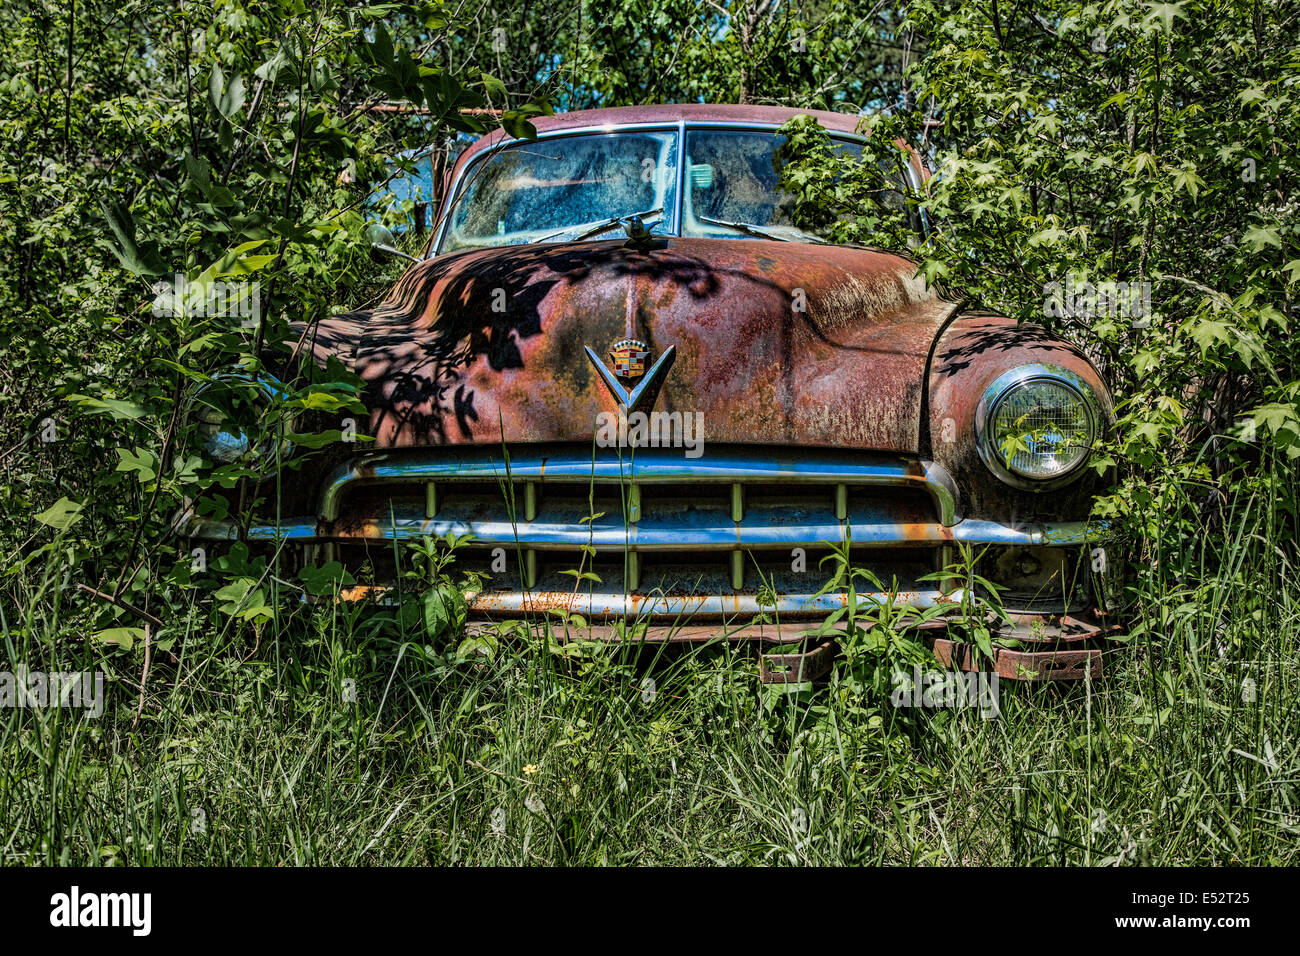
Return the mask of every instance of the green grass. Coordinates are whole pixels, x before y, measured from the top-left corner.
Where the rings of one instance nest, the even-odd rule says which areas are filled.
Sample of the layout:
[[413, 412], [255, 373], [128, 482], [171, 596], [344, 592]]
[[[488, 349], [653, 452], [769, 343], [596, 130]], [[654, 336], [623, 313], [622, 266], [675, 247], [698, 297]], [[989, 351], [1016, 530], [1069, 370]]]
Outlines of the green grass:
[[71, 570], [55, 561], [14, 574], [4, 608], [5, 657], [36, 670], [105, 669], [109, 708], [98, 720], [57, 708], [0, 710], [0, 852], [9, 864], [1118, 864], [1294, 864], [1300, 861], [1300, 660], [1300, 603], [1284, 532], [1260, 518], [1274, 509], [1252, 501], [1224, 519], [1222, 546], [1151, 553], [1131, 580], [1137, 599], [1129, 641], [1108, 658], [1103, 681], [1065, 686], [1001, 685], [1001, 717], [986, 721], [975, 711], [895, 711], [879, 681], [885, 659], [872, 641], [854, 642], [824, 689], [795, 696], [776, 694], [758, 683], [756, 650], [748, 647], [638, 647], [550, 642], [520, 634], [502, 642], [494, 658], [457, 654], [455, 641], [429, 644], [419, 623], [391, 608], [280, 603], [260, 633], [215, 611], [210, 599], [190, 605], [170, 653], [155, 651], [138, 720], [141, 649], [106, 651], [88, 639], [90, 615], [65, 597]]

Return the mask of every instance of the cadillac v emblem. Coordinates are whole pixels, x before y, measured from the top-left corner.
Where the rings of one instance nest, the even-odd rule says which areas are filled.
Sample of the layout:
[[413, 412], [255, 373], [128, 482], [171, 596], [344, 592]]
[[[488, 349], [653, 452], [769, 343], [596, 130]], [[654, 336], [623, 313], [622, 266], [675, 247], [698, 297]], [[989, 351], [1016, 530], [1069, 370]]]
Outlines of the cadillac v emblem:
[[650, 352], [649, 347], [643, 342], [633, 339], [625, 339], [614, 344], [609, 351], [609, 356], [612, 361], [614, 374], [621, 378], [634, 379], [641, 378], [645, 374], [646, 362]]
[[[606, 365], [590, 347], [585, 348], [588, 358], [608, 389], [627, 414], [653, 405], [662, 384], [675, 358], [675, 346], [669, 346], [654, 364], [645, 369], [651, 350], [644, 342], [633, 339], [625, 339], [614, 344], [608, 352], [614, 368]], [[629, 387], [634, 381], [636, 387]]]

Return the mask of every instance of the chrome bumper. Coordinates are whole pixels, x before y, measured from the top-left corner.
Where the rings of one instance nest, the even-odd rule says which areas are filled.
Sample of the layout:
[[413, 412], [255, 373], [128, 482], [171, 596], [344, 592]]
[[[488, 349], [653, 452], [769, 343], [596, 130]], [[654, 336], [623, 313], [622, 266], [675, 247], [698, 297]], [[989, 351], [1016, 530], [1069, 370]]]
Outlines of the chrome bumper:
[[[394, 520], [334, 523], [303, 517], [285, 519], [279, 525], [259, 524], [249, 527], [247, 540], [304, 544], [357, 540], [418, 540], [421, 536], [472, 535], [475, 546], [519, 546], [539, 550], [571, 550], [587, 544], [601, 551], [703, 551], [721, 548], [814, 548], [840, 544], [847, 537], [855, 547], [886, 547], [892, 545], [938, 546], [955, 543], [976, 545], [1069, 546], [1094, 542], [1107, 527], [1105, 522], [1066, 522], [1011, 525], [968, 518], [949, 528], [937, 523], [911, 524], [887, 522], [869, 515], [853, 515], [843, 522], [781, 526], [752, 520], [723, 525], [702, 518], [670, 529], [596, 523], [580, 529], [547, 521], [421, 518], [398, 515]], [[235, 541], [240, 537], [237, 525], [229, 521], [210, 521], [187, 515], [182, 520], [182, 532], [198, 538]]]

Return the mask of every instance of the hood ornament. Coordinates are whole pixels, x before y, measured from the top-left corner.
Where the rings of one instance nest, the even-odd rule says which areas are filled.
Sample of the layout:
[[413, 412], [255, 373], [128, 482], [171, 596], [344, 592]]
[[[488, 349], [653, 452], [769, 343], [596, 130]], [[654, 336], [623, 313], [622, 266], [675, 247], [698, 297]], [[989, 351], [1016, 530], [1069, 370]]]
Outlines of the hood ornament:
[[623, 220], [623, 229], [628, 238], [625, 247], [641, 252], [647, 252], [654, 248], [663, 248], [667, 247], [667, 241], [651, 232], [639, 216], [631, 216]]
[[675, 358], [675, 346], [669, 346], [647, 372], [646, 363], [650, 354], [650, 347], [637, 339], [626, 339], [615, 343], [608, 352], [614, 368], [607, 366], [590, 347], [584, 347], [588, 358], [613, 396], [628, 414], [653, 405], [663, 381]]
[[609, 350], [609, 356], [613, 364], [613, 371], [617, 377], [627, 379], [639, 379], [645, 374], [646, 362], [650, 353], [649, 345], [635, 339], [626, 339], [615, 343]]

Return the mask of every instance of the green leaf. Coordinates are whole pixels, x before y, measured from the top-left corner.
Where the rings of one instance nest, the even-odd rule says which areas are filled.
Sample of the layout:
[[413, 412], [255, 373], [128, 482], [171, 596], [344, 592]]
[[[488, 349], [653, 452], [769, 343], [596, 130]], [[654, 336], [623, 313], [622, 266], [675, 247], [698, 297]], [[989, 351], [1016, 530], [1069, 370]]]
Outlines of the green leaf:
[[547, 104], [533, 102], [505, 112], [502, 117], [501, 125], [509, 135], [516, 138], [533, 140], [537, 138], [537, 131], [528, 118], [543, 115], [550, 115], [552, 111]]
[[376, 24], [374, 31], [374, 41], [367, 46], [373, 62], [385, 69], [389, 68], [393, 61], [394, 51], [391, 37], [383, 21]]
[[35, 516], [38, 522], [61, 531], [70, 528], [80, 517], [84, 504], [62, 497], [47, 510]]
[[507, 97], [507, 91], [503, 82], [485, 72], [481, 74], [482, 84], [486, 93], [490, 96], [496, 96], [503, 100]]
[[118, 242], [112, 249], [124, 268], [139, 276], [154, 276], [163, 274], [166, 270], [155, 243], [138, 243], [136, 237], [136, 227], [129, 209], [119, 201], [101, 202], [101, 209], [107, 224]]
[[424, 628], [430, 641], [444, 635], [458, 633], [464, 626], [468, 613], [468, 607], [464, 594], [449, 583], [432, 587], [424, 594], [422, 604]]
[[209, 79], [209, 100], [213, 108], [225, 119], [229, 119], [241, 109], [245, 101], [245, 90], [243, 78], [236, 74], [227, 85], [221, 65], [215, 64]]
[[142, 628], [132, 627], [116, 627], [99, 630], [95, 632], [94, 639], [102, 643], [112, 643], [125, 650], [131, 650], [137, 640], [144, 640], [146, 636], [145, 632]]
[[1160, 2], [1147, 4], [1149, 12], [1143, 20], [1143, 26], [1156, 25], [1165, 33], [1172, 32], [1174, 20], [1180, 17], [1186, 18], [1187, 14], [1182, 10], [1186, 5], [1185, 0], [1181, 2]]
[[486, 658], [490, 660], [494, 658], [499, 648], [499, 642], [496, 636], [490, 632], [486, 632], [465, 638], [456, 648], [456, 658], [461, 661], [476, 657]]
[[89, 410], [89, 414], [107, 414], [118, 420], [135, 420], [148, 414], [147, 410], [134, 403], [116, 399], [102, 399], [79, 394], [69, 395], [67, 399]]
[[222, 613], [247, 620], [270, 620], [274, 615], [274, 611], [266, 604], [264, 593], [261, 588], [257, 588], [255, 579], [242, 576], [216, 592], [216, 598], [220, 602], [219, 609]]
[[1253, 226], [1244, 233], [1243, 242], [1254, 252], [1258, 252], [1267, 246], [1271, 246], [1281, 249], [1281, 241], [1279, 232], [1276, 227], [1262, 226]]
[[1181, 189], [1188, 191], [1194, 200], [1198, 197], [1199, 190], [1205, 184], [1195, 171], [1195, 167], [1188, 165], [1177, 170], [1171, 175], [1175, 192]]
[[153, 453], [137, 446], [131, 451], [120, 448], [114, 450], [121, 460], [115, 470], [119, 472], [135, 472], [139, 481], [143, 483], [153, 480], [156, 476], [157, 460]]
[[[317, 449], [331, 445], [343, 439], [343, 432], [337, 428], [316, 433], [303, 433], [289, 432], [285, 434], [285, 438], [295, 446], [300, 448]], [[354, 435], [352, 439], [358, 442], [369, 442], [374, 440], [373, 436]]]
[[309, 565], [301, 569], [299, 575], [311, 595], [319, 597], [332, 594], [336, 585], [342, 588], [354, 586], [355, 580], [339, 561], [331, 561], [319, 567]]
[[337, 412], [351, 408], [355, 403], [356, 399], [340, 398], [325, 391], [315, 391], [286, 403], [291, 407], [308, 411], [314, 411]]

